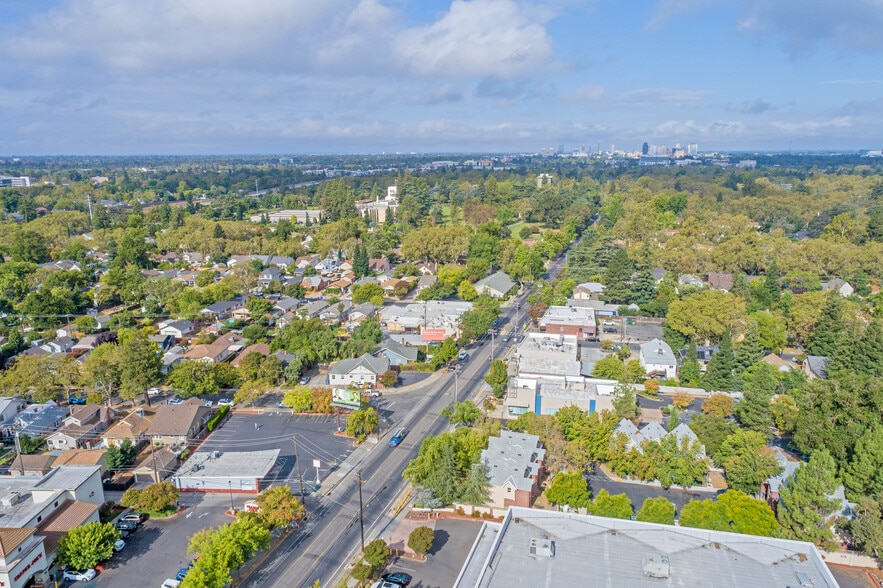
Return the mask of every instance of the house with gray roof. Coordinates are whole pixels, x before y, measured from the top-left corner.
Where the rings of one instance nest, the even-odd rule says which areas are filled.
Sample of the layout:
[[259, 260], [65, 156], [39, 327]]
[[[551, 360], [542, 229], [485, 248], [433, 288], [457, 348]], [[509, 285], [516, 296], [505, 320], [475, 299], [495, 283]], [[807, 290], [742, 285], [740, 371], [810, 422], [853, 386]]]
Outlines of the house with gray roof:
[[358, 358], [344, 359], [339, 361], [332, 366], [329, 372], [329, 383], [332, 387], [345, 388], [350, 386], [365, 387], [377, 387], [379, 375], [389, 370], [390, 362], [386, 357], [376, 357], [369, 354], [364, 354]]
[[492, 436], [488, 438], [488, 448], [481, 452], [480, 463], [484, 465], [489, 481], [489, 496], [487, 505], [497, 508], [505, 508], [509, 506], [518, 506], [529, 507], [539, 492], [539, 482], [542, 476], [545, 451], [538, 436], [506, 430], [502, 430], [499, 437]]
[[802, 369], [810, 379], [818, 378], [819, 379], [823, 379], [827, 377], [827, 369], [828, 357], [824, 356], [820, 356], [808, 355], [804, 360], [802, 364]]
[[180, 339], [192, 333], [194, 327], [192, 323], [185, 319], [172, 321], [163, 325], [160, 329], [160, 333], [163, 335], [170, 335], [177, 339]]
[[605, 289], [604, 285], [598, 282], [585, 282], [576, 286], [573, 291], [572, 298], [578, 300], [601, 300]]
[[69, 412], [67, 408], [58, 406], [54, 402], [50, 401], [42, 404], [29, 405], [17, 415], [15, 422], [15, 427], [18, 432], [34, 438], [40, 438], [57, 430], [63, 423]]
[[854, 293], [854, 289], [850, 284], [839, 278], [835, 278], [821, 284], [822, 290], [824, 292], [835, 291], [839, 293], [842, 297], [846, 298], [850, 296]]
[[649, 376], [661, 376], [665, 378], [675, 378], [677, 375], [677, 360], [674, 353], [669, 345], [665, 341], [655, 338], [640, 346], [639, 361]]
[[[626, 449], [634, 449], [643, 453], [643, 442], [657, 442], [672, 436], [678, 439], [679, 445], [685, 442], [690, 443], [699, 439], [688, 425], [681, 423], [669, 433], [660, 423], [653, 421], [639, 428], [631, 421], [627, 419], [622, 419], [614, 430], [614, 434], [622, 434], [627, 438]], [[705, 457], [705, 448], [701, 445], [695, 457], [700, 458]]]
[[516, 282], [512, 281], [508, 275], [502, 271], [498, 271], [491, 275], [477, 281], [474, 285], [476, 292], [480, 295], [485, 294], [495, 298], [505, 298], [511, 290], [517, 286]]
[[386, 358], [392, 365], [402, 366], [410, 362], [416, 362], [418, 358], [418, 352], [417, 348], [406, 345], [390, 338], [381, 342], [376, 352], [378, 356]]

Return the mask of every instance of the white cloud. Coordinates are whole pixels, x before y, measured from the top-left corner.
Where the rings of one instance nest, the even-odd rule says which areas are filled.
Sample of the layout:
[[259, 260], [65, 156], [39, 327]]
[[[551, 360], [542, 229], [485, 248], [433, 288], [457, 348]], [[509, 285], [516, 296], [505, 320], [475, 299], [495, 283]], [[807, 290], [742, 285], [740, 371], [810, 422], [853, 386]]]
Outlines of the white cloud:
[[669, 120], [650, 128], [649, 132], [652, 137], [670, 138], [670, 137], [683, 139], [713, 138], [717, 140], [728, 140], [740, 135], [745, 131], [745, 125], [740, 121], [715, 121], [708, 123], [700, 123], [693, 120], [680, 121], [674, 120]]
[[771, 122], [772, 126], [786, 132], [805, 135], [815, 135], [837, 129], [844, 129], [853, 127], [853, 118], [848, 116], [841, 116], [830, 119], [818, 119], [795, 122], [789, 122], [777, 121]]
[[508, 78], [536, 71], [551, 60], [552, 44], [543, 24], [552, 15], [511, 0], [454, 0], [448, 12], [436, 22], [430, 25], [403, 31], [394, 41], [395, 53], [401, 65], [409, 68], [412, 73], [423, 75], [467, 76]]

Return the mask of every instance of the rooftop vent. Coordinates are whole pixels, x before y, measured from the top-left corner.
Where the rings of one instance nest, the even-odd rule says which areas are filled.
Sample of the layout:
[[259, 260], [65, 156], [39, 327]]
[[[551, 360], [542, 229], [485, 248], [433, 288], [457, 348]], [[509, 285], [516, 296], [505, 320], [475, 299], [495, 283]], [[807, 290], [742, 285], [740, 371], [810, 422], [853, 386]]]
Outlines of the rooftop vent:
[[645, 555], [642, 560], [642, 566], [644, 574], [649, 577], [656, 578], [669, 578], [670, 574], [670, 565], [668, 556], [665, 554], [655, 553]]
[[531, 538], [530, 543], [530, 554], [536, 557], [553, 558], [555, 554], [555, 548], [554, 541], [547, 538]]
[[802, 587], [813, 588], [814, 584], [813, 580], [805, 573], [801, 572], [795, 572], [800, 585]]

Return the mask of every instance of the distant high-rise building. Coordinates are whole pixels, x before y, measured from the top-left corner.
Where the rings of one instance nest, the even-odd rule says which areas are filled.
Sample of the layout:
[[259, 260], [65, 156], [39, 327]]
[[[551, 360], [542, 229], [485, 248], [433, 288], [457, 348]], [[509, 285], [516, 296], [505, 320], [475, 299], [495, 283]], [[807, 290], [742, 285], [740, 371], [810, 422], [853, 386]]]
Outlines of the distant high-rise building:
[[4, 176], [0, 176], [0, 187], [30, 187], [30, 179], [28, 176], [16, 177]]
[[696, 143], [690, 143], [692, 144], [688, 144], [687, 149], [688, 156], [694, 157], [698, 156], [698, 144]]
[[646, 142], [644, 142], [642, 146], [641, 152], [643, 155], [647, 155], [649, 152], [649, 144]]

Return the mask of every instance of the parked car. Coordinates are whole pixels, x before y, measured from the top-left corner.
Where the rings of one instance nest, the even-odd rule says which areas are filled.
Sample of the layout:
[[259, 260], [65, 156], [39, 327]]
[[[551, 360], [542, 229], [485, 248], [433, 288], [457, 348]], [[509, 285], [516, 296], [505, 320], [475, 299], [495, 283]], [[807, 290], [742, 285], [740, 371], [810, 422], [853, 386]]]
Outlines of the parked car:
[[156, 387], [152, 387], [147, 390], [148, 397], [149, 396], [157, 396], [162, 394], [163, 392], [161, 388]]
[[398, 446], [404, 439], [407, 435], [407, 431], [405, 428], [401, 428], [396, 431], [392, 437], [389, 442], [389, 446], [394, 447]]
[[371, 588], [401, 588], [401, 585], [390, 582], [384, 580], [380, 580], [371, 585]]
[[126, 547], [126, 543], [124, 540], [120, 539], [115, 542], [113, 548], [114, 552], [119, 552]]
[[618, 329], [614, 327], [604, 327], [603, 329], [603, 333], [611, 334], [615, 334], [618, 333]]
[[510, 336], [511, 335], [507, 334], [503, 336], [502, 339], [503, 342], [507, 342], [510, 340]]
[[231, 407], [235, 406], [233, 400], [227, 398], [223, 398], [218, 400], [218, 403], [217, 401], [218, 406], [227, 406]]
[[204, 401], [204, 405], [207, 407], [213, 407], [214, 405], [213, 401], [209, 399], [205, 400]]
[[184, 403], [184, 400], [180, 398], [175, 397], [168, 400], [168, 404], [171, 405], [179, 405]]
[[161, 588], [177, 588], [181, 583], [181, 581], [174, 579], [169, 578], [165, 580], [161, 586]]
[[74, 405], [84, 405], [88, 402], [85, 396], [81, 397], [74, 396], [70, 396], [69, 399], [69, 404]]
[[614, 326], [615, 324], [614, 322], [609, 320], [606, 320], [602, 322], [603, 326]]
[[71, 569], [68, 569], [63, 572], [63, 579], [73, 581], [81, 581], [88, 582], [94, 579], [97, 574], [95, 570], [91, 568], [81, 571]]
[[412, 580], [412, 576], [406, 573], [402, 572], [389, 572], [381, 575], [381, 580], [387, 581], [403, 587], [407, 587]]
[[458, 359], [462, 361], [467, 359], [469, 356], [468, 352], [462, 351], [458, 354]]
[[370, 397], [375, 398], [380, 397], [382, 396], [382, 392], [378, 390], [368, 390]]
[[179, 581], [183, 581], [188, 572], [189, 572], [190, 568], [185, 567], [180, 569], [179, 569], [176, 575], [176, 580]]
[[299, 380], [299, 384], [301, 385], [305, 385], [309, 384], [310, 380], [311, 379], [307, 376], [302, 376]]
[[124, 530], [130, 532], [134, 532], [137, 528], [137, 523], [130, 521], [121, 520], [116, 523], [116, 527], [120, 530]]
[[134, 522], [140, 525], [146, 520], [146, 517], [143, 513], [132, 512], [122, 517], [121, 521], [127, 521]]

